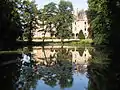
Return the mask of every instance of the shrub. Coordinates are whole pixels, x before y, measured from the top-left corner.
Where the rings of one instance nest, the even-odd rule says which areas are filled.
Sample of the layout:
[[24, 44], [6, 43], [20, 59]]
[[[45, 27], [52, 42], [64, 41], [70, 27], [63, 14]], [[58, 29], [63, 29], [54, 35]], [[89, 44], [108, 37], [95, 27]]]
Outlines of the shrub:
[[85, 39], [85, 37], [82, 31], [83, 30], [81, 30], [78, 35], [78, 38], [81, 39]]

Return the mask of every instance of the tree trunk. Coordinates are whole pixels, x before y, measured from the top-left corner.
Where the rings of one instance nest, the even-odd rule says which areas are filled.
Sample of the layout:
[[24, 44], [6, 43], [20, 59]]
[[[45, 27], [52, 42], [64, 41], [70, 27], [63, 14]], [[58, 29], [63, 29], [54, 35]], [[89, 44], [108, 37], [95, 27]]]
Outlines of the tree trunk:
[[32, 28], [33, 30], [32, 25], [32, 20], [30, 23], [29, 35], [28, 36], [28, 42], [31, 43], [32, 41]]
[[62, 47], [64, 44], [64, 40], [65, 39], [61, 38], [61, 43]]
[[48, 66], [47, 56], [46, 58], [46, 56], [44, 46], [42, 48], [44, 54], [45, 60]]

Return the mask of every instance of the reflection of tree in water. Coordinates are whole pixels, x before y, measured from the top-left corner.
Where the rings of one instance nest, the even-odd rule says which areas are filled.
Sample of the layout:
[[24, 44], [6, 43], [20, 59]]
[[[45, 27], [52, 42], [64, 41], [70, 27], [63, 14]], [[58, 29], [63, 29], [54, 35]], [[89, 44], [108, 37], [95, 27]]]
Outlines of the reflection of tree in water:
[[113, 52], [108, 51], [108, 48], [106, 52], [100, 51], [103, 49], [95, 49], [95, 53], [92, 54], [95, 54], [91, 56], [93, 56], [93, 59], [92, 59], [88, 68], [88, 69], [89, 85], [88, 90], [120, 90], [120, 67], [119, 52], [120, 48], [114, 47], [115, 48], [111, 48], [114, 50], [110, 50]]
[[[40, 64], [42, 63], [35, 65], [32, 64], [34, 63], [29, 63], [33, 65], [28, 65], [27, 67], [23, 67], [22, 70], [21, 75], [21, 77], [22, 75], [21, 80], [23, 79], [24, 84], [24, 88], [26, 89], [35, 88], [37, 83], [37, 80], [43, 80], [45, 84], [49, 85], [49, 86], [53, 87], [59, 84], [60, 88], [62, 89], [71, 87], [73, 83], [73, 79], [72, 74], [73, 76], [73, 72], [74, 68], [73, 70], [72, 58], [72, 54], [70, 49], [68, 49], [61, 47], [63, 48], [60, 48], [56, 50], [51, 49], [51, 52], [55, 51], [54, 52], [52, 56], [51, 54], [49, 58], [47, 55], [44, 55], [48, 57], [44, 59], [48, 60], [47, 61], [46, 64]], [[85, 72], [86, 72], [85, 68], [83, 68], [83, 65], [78, 65], [79, 70], [81, 70], [80, 73]], [[46, 54], [44, 50], [45, 50], [45, 48], [41, 48], [43, 49], [43, 55]], [[54, 65], [51, 65], [52, 62], [54, 62]], [[28, 67], [31, 66], [33, 67]], [[34, 57], [33, 55], [32, 57]], [[55, 58], [55, 62], [54, 60]]]
[[[21, 70], [20, 75], [20, 76], [17, 82], [16, 81], [17, 88], [21, 89], [28, 90], [31, 88], [36, 88], [37, 81], [39, 77], [38, 73], [37, 75], [35, 69], [36, 69], [35, 66], [36, 66], [36, 62], [34, 61], [33, 56], [31, 53], [32, 49], [31, 45], [30, 47], [26, 47], [24, 50], [25, 54], [24, 53], [23, 56], [22, 62], [22, 66], [20, 70]], [[24, 58], [25, 55], [26, 55], [27, 58]]]
[[[50, 58], [52, 59], [47, 62], [49, 63], [45, 65], [39, 64], [43, 66], [44, 67], [40, 67], [39, 72], [42, 76], [42, 80], [43, 80], [46, 82], [44, 83], [52, 87], [56, 86], [57, 83], [59, 83], [60, 87], [63, 88], [72, 86], [73, 78], [72, 79], [72, 74], [75, 69], [76, 68], [73, 68], [74, 65], [72, 63], [72, 56], [71, 49], [67, 49], [62, 47], [62, 48], [57, 49], [57, 51], [53, 57], [51, 55]], [[86, 70], [86, 65], [84, 65], [84, 63], [82, 64], [78, 64], [76, 65], [78, 72], [83, 74], [85, 73], [87, 69]], [[51, 62], [53, 58], [56, 58], [55, 63], [54, 65], [50, 65]], [[51, 50], [52, 51], [54, 51], [53, 47]], [[80, 49], [76, 51], [82, 50]], [[45, 52], [44, 50], [44, 54], [46, 54]], [[54, 57], [55, 55], [57, 57]], [[82, 54], [83, 56], [83, 53]]]
[[86, 48], [77, 48], [78, 53], [79, 51], [80, 56], [82, 56], [85, 49]]
[[71, 59], [68, 52], [64, 49], [60, 49], [57, 54], [57, 62], [55, 66], [41, 68], [40, 70], [41, 76], [42, 74], [43, 80], [46, 82], [44, 83], [52, 87], [56, 86], [57, 82], [59, 82], [61, 88], [71, 87], [72, 85], [73, 80], [72, 75], [72, 64], [70, 59]]
[[1, 59], [0, 66], [0, 76], [1, 74], [0, 81], [1, 90], [15, 90], [15, 83], [18, 79], [20, 74], [20, 70], [19, 70], [21, 67], [21, 63], [19, 58], [21, 58], [21, 55], [16, 53], [12, 53], [8, 54], [4, 53], [6, 54], [0, 54], [0, 61]]
[[119, 53], [120, 49], [120, 44], [118, 44], [113, 48], [112, 53], [110, 56], [111, 59], [109, 67], [108, 78], [108, 82], [109, 80], [108, 85], [109, 85], [108, 89], [111, 90], [120, 90], [120, 51]]
[[93, 53], [92, 57], [93, 55], [93, 59], [90, 61], [90, 65], [88, 67], [88, 75], [89, 81], [88, 90], [110, 90], [106, 87], [108, 87], [108, 81], [109, 83], [108, 78], [108, 73], [109, 67], [108, 69], [110, 62], [109, 58], [108, 60], [108, 56], [104, 51], [100, 51], [96, 49], [97, 50]]
[[20, 54], [11, 53], [9, 54], [0, 54], [0, 59], [4, 61], [1, 61], [0, 68], [1, 75], [0, 79], [1, 85], [2, 90], [29, 90], [31, 88], [35, 88], [37, 83], [38, 78], [39, 80], [40, 75], [36, 74], [33, 63], [32, 62], [28, 63], [32, 65], [26, 65], [28, 66], [22, 65], [22, 61], [21, 63], [20, 58], [22, 58], [22, 55]]
[[[66, 51], [65, 49], [60, 49], [59, 51], [58, 49], [57, 59], [56, 57], [57, 61], [56, 64], [54, 66], [50, 66], [48, 63], [47, 66], [43, 65], [44, 66], [38, 65], [36, 66], [32, 64], [35, 64], [31, 62], [27, 64], [31, 64], [26, 66], [25, 64], [21, 69], [21, 74], [18, 81], [15, 83], [19, 84], [17, 85], [22, 84], [22, 88], [27, 89], [25, 90], [29, 90], [31, 88], [35, 88], [37, 83], [38, 78], [39, 79], [42, 79], [45, 83], [46, 84], [52, 87], [56, 86], [58, 81], [59, 85], [60, 83], [61, 88], [69, 87], [72, 86], [72, 80], [73, 82], [72, 73], [72, 64], [70, 58], [71, 60], [71, 56], [69, 52], [70, 51]], [[29, 53], [26, 53], [26, 55], [30, 56], [32, 55], [28, 55], [31, 53], [27, 52]], [[31, 57], [30, 59], [32, 59]], [[44, 48], [43, 49], [44, 51]]]
[[[55, 54], [56, 54], [54, 50], [53, 49], [52, 47], [49, 51], [50, 52], [50, 56], [46, 54], [47, 52], [44, 47], [43, 45], [42, 50], [44, 57], [43, 58], [39, 58], [43, 60], [42, 64], [49, 67], [50, 66], [54, 65], [56, 63], [55, 60], [56, 62], [56, 58]], [[39, 62], [39, 61], [38, 60], [38, 62]]]
[[57, 83], [57, 77], [53, 75], [55, 74], [52, 73], [50, 74], [49, 74], [45, 76], [43, 76], [43, 80], [45, 83], [46, 84], [52, 87], [56, 86], [57, 85], [56, 81]]
[[[38, 78], [39, 79], [42, 79], [45, 83], [46, 84], [52, 87], [56, 86], [58, 81], [59, 83], [61, 88], [69, 87], [72, 86], [73, 79], [72, 76], [72, 64], [70, 58], [71, 60], [70, 56], [69, 52], [68, 52], [64, 49], [60, 49], [58, 52], [57, 57], [57, 61], [56, 65], [52, 66], [49, 66], [47, 63], [47, 68], [44, 64], [42, 68], [41, 65], [37, 65], [37, 70], [38, 68], [37, 75], [34, 69], [36, 68], [30, 66], [34, 66], [32, 65], [28, 65], [26, 68], [26, 66], [22, 68], [21, 75], [18, 82], [22, 82], [24, 83], [23, 87], [24, 85], [24, 89], [29, 90], [31, 88], [35, 88], [37, 83]], [[30, 64], [32, 64], [31, 62]]]
[[73, 71], [76, 73], [77, 71], [77, 73], [86, 74], [84, 73], [88, 71], [87, 70], [86, 67], [82, 64], [78, 64], [77, 63], [76, 68], [75, 67]]
[[68, 50], [67, 52], [66, 49], [60, 49], [57, 55], [57, 59], [59, 67], [58, 68], [62, 69], [60, 70], [59, 71], [59, 83], [61, 88], [71, 87], [72, 85], [73, 80], [72, 75], [72, 68], [71, 55]]
[[25, 90], [29, 90], [31, 88], [36, 88], [37, 80], [38, 80], [38, 76], [35, 72], [33, 68], [27, 67], [28, 68], [23, 68], [21, 74], [21, 78], [20, 76], [19, 80], [24, 83], [24, 88]]

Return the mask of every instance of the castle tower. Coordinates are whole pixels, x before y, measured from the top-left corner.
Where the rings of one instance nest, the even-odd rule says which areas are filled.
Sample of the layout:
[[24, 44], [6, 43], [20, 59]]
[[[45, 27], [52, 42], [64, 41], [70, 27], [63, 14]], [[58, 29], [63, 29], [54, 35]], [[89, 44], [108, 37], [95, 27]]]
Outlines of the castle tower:
[[81, 10], [76, 9], [74, 12], [74, 18], [75, 18], [73, 23], [72, 26], [72, 32], [74, 36], [74, 39], [78, 39], [79, 31], [80, 33], [81, 29], [85, 37], [85, 40], [87, 38], [89, 33], [88, 30], [88, 23], [87, 16], [84, 10], [83, 9]]

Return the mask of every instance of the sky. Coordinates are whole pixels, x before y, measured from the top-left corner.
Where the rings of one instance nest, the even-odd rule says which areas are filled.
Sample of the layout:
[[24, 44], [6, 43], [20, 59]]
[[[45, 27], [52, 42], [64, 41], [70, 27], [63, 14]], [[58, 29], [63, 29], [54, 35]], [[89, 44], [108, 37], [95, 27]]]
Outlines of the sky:
[[[67, 1], [71, 1], [73, 5], [74, 9], [78, 9], [76, 8], [81, 9], [85, 9], [85, 11], [88, 7], [87, 2], [87, 0], [69, 0]], [[36, 2], [37, 5], [38, 3], [38, 8], [43, 8], [43, 6], [51, 2], [54, 2], [58, 4], [60, 0], [35, 0]]]

